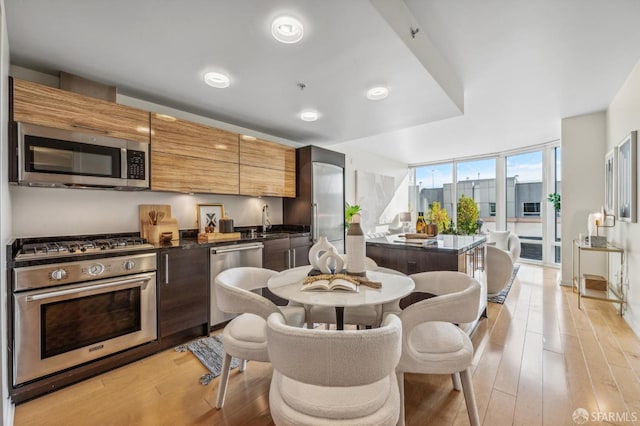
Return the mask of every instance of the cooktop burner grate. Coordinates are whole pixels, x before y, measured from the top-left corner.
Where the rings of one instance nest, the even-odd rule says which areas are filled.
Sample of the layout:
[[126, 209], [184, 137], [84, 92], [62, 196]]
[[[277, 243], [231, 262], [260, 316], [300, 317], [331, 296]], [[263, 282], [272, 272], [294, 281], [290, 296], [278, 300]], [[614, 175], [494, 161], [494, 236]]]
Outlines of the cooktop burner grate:
[[139, 249], [153, 248], [155, 246], [148, 244], [145, 239], [138, 237], [124, 237], [120, 238], [104, 238], [92, 240], [78, 240], [51, 242], [25, 243], [16, 256], [16, 260], [28, 258], [46, 258], [70, 255], [75, 255], [95, 253], [105, 251]]

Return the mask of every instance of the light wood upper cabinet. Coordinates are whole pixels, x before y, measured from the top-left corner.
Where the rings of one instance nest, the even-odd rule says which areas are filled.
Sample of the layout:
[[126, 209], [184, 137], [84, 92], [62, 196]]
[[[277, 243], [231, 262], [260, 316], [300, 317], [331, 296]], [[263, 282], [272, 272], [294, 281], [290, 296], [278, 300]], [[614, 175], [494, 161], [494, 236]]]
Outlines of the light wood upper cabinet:
[[151, 113], [151, 189], [164, 191], [233, 194], [239, 194], [238, 134], [184, 120], [176, 119]]
[[240, 138], [240, 195], [263, 196], [296, 197], [296, 153], [295, 148], [272, 142], [259, 139], [253, 140], [245, 140]]
[[152, 152], [162, 152], [170, 154], [215, 160], [238, 164], [238, 134], [212, 127], [166, 116], [159, 114], [151, 113], [152, 141]]
[[290, 172], [282, 170], [270, 169], [251, 166], [240, 165], [240, 195], [264, 196], [291, 197], [296, 197], [295, 186], [295, 172]]
[[79, 131], [142, 142], [149, 143], [149, 112], [119, 104], [66, 91], [19, 79], [13, 79], [13, 120], [15, 121], [74, 131]]
[[279, 170], [283, 170], [295, 173], [296, 161], [296, 153], [295, 148], [280, 144], [260, 139], [252, 140], [245, 140], [240, 138], [240, 164], [245, 165]]
[[155, 152], [151, 159], [151, 189], [155, 190], [190, 193], [238, 194], [238, 164], [198, 158]]

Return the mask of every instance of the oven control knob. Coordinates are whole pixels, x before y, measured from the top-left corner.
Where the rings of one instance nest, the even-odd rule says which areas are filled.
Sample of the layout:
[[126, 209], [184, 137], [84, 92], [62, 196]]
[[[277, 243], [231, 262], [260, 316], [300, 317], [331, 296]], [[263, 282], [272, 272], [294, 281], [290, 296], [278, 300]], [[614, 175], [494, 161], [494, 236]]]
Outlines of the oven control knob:
[[57, 269], [53, 271], [52, 270], [51, 277], [52, 279], [57, 280], [61, 280], [66, 277], [67, 273], [64, 269]]
[[136, 265], [134, 261], [133, 260], [129, 260], [125, 262], [124, 265], [125, 270], [130, 270], [134, 269], [135, 265]]
[[88, 273], [93, 276], [102, 274], [103, 273], [105, 268], [103, 264], [99, 263], [96, 263], [91, 265], [88, 269]]

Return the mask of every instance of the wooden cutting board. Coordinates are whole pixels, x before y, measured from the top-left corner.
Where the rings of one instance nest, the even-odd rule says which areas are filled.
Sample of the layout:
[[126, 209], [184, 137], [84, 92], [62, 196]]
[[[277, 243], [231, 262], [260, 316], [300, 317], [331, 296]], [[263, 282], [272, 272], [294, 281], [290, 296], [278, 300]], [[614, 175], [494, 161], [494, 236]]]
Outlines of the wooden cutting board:
[[198, 233], [198, 242], [213, 242], [224, 241], [241, 240], [241, 232], [231, 232], [229, 233]]
[[434, 237], [434, 235], [425, 234], [421, 233], [414, 233], [412, 234], [406, 234], [400, 235], [398, 236], [403, 237], [409, 239], [429, 239]]

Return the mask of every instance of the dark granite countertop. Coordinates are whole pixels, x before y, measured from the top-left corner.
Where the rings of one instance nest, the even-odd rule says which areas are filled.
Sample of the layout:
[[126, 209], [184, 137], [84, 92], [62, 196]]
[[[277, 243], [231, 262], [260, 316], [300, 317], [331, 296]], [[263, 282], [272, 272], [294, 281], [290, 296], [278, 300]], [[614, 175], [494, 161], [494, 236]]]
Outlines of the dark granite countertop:
[[[93, 259], [99, 257], [111, 257], [154, 252], [167, 249], [182, 249], [207, 248], [243, 244], [284, 238], [307, 237], [311, 238], [310, 226], [303, 226], [274, 225], [272, 229], [265, 234], [258, 232], [250, 233], [254, 230], [258, 227], [236, 227], [236, 231], [241, 233], [241, 240], [223, 241], [201, 243], [197, 241], [197, 230], [180, 230], [180, 240], [169, 243], [160, 243], [152, 244], [153, 247], [144, 249], [124, 250], [100, 253], [94, 253], [85, 255], [77, 254], [70, 256], [65, 256], [46, 258], [35, 258], [16, 261], [15, 256], [25, 240], [29, 242], [94, 239], [98, 237], [94, 235], [81, 235], [61, 237], [17, 238], [8, 242], [6, 256], [8, 268], [19, 266], [30, 266], [38, 264], [45, 264]], [[112, 234], [102, 234], [98, 238], [113, 238], [131, 236], [139, 236], [139, 233], [114, 233]]]
[[250, 232], [239, 230], [241, 233], [241, 239], [237, 240], [233, 240], [209, 242], [198, 242], [197, 237], [197, 232], [185, 232], [181, 231], [181, 236], [179, 241], [173, 241], [170, 243], [157, 243], [153, 245], [158, 249], [181, 248], [181, 249], [206, 248], [244, 244], [285, 238], [306, 237], [311, 238], [311, 233], [307, 230], [302, 229], [298, 230], [291, 230], [276, 229], [267, 233], [257, 232], [252, 236]]
[[486, 241], [486, 237], [482, 235], [465, 236], [451, 235], [437, 235], [435, 244], [424, 245], [419, 242], [406, 242], [398, 235], [390, 235], [388, 236], [370, 239], [366, 241], [367, 245], [374, 246], [397, 249], [423, 250], [425, 251], [449, 253], [461, 254], [482, 244]]

